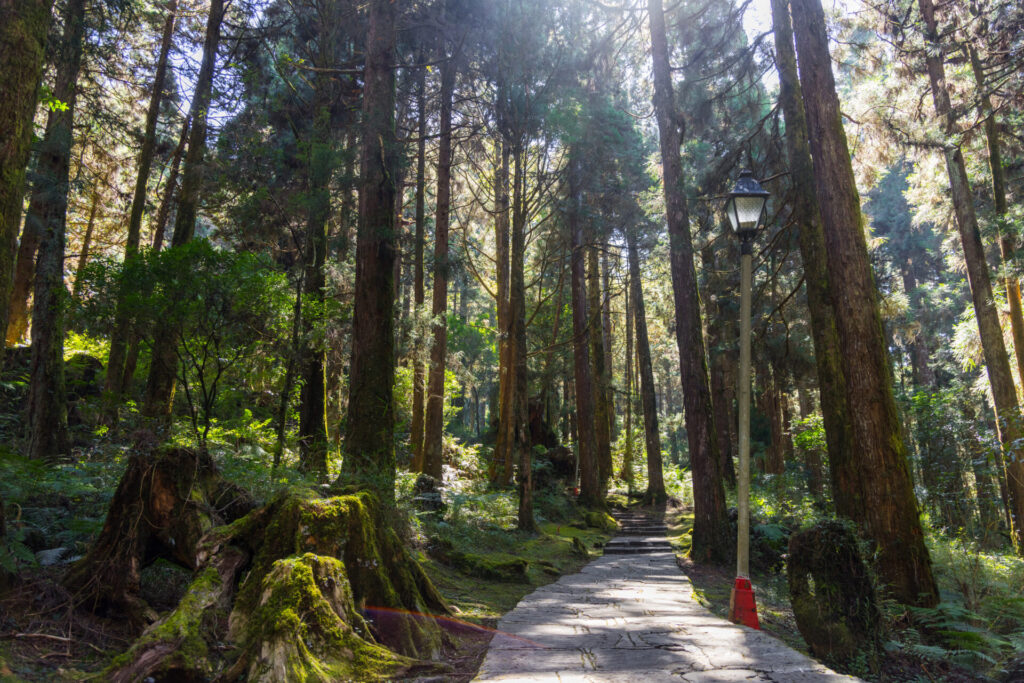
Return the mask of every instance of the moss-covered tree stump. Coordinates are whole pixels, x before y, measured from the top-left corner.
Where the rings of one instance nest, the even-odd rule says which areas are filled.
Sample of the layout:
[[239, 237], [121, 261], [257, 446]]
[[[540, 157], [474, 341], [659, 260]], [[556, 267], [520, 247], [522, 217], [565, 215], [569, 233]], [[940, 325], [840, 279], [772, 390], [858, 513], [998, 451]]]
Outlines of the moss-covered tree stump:
[[175, 610], [147, 629], [127, 653], [118, 658], [106, 674], [111, 680], [198, 681], [294, 681], [374, 680], [408, 676], [414, 669], [438, 670], [438, 665], [424, 662], [440, 655], [444, 635], [432, 616], [450, 613], [445, 603], [388, 523], [375, 497], [369, 493], [323, 498], [310, 491], [290, 491], [232, 524], [210, 530], [196, 546], [199, 569], [186, 595]]
[[857, 537], [851, 525], [840, 521], [831, 520], [819, 523], [809, 529], [792, 535], [789, 542], [788, 579], [791, 602], [799, 631], [815, 656], [839, 668], [848, 668], [854, 658], [864, 655], [871, 669], [877, 668], [882, 644], [882, 621], [872, 580], [859, 548]]

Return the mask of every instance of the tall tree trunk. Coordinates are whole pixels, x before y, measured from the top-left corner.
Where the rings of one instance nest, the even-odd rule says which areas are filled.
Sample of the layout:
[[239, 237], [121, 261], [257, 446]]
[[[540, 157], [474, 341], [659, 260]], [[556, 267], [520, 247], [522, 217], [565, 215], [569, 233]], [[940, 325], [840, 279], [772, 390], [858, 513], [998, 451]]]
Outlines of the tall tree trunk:
[[28, 457], [35, 459], [53, 459], [68, 453], [66, 396], [64, 372], [64, 315], [67, 293], [64, 283], [64, 258], [71, 150], [78, 84], [84, 45], [85, 0], [69, 0], [64, 13], [65, 27], [58, 61], [55, 94], [67, 105], [65, 109], [53, 112], [39, 156], [37, 171], [39, 178], [34, 188], [32, 202], [34, 216], [40, 221], [42, 238], [40, 242], [33, 296], [34, 304], [32, 313], [30, 383], [27, 403]]
[[[125, 261], [137, 255], [139, 247], [142, 217], [145, 208], [149, 181], [156, 140], [156, 130], [165, 84], [169, 54], [173, 37], [177, 8], [177, 0], [168, 0], [160, 50], [154, 76], [142, 143], [139, 156], [137, 177], [131, 205], [125, 251]], [[114, 331], [111, 335], [104, 390], [113, 397], [118, 398], [123, 392], [124, 369], [130, 334], [130, 322], [128, 311], [118, 302]]]
[[516, 161], [513, 189], [512, 231], [511, 240], [509, 302], [512, 379], [511, 451], [517, 467], [517, 485], [519, 498], [517, 529], [533, 532], [537, 530], [533, 512], [532, 449], [529, 427], [529, 402], [527, 360], [525, 260], [527, 223], [525, 183], [526, 179], [526, 154], [521, 145], [517, 145], [514, 154]]
[[585, 256], [581, 178], [579, 150], [570, 149], [568, 165], [569, 204], [567, 219], [571, 245], [571, 303], [573, 315], [573, 335], [574, 387], [576, 410], [573, 417], [576, 429], [580, 482], [579, 503], [590, 506], [603, 506], [600, 488], [597, 458], [597, 448], [593, 430], [588, 426], [595, 424], [594, 398], [588, 337], [589, 316], [588, 312], [585, 268], [584, 264]]
[[178, 144], [173, 154], [170, 171], [165, 184], [161, 202], [153, 226], [153, 235], [152, 248], [158, 252], [163, 248], [166, 227], [177, 188], [177, 181], [181, 164], [187, 145], [189, 136], [191, 119], [187, 116], [182, 127]]
[[509, 311], [509, 229], [510, 207], [508, 190], [511, 152], [509, 143], [501, 136], [498, 142], [500, 149], [500, 161], [495, 173], [495, 206], [496, 280], [499, 365], [498, 374], [499, 390], [496, 408], [498, 417], [495, 449], [492, 464], [491, 481], [500, 486], [506, 486], [511, 482], [512, 470], [511, 447], [508, 428], [511, 406], [512, 369], [510, 364]]
[[357, 235], [355, 293], [345, 448], [341, 479], [375, 488], [385, 501], [393, 501], [395, 472], [393, 387], [395, 374], [393, 318], [394, 290], [392, 279], [395, 254], [394, 180], [397, 162], [395, 119], [396, 4], [388, 0], [373, 0], [370, 6], [364, 77], [362, 116], [363, 133], [360, 166], [359, 218]]
[[[304, 262], [305, 268], [303, 289], [315, 311], [320, 311], [325, 300], [326, 264], [330, 209], [330, 186], [334, 168], [334, 152], [331, 140], [331, 103], [335, 98], [330, 79], [324, 72], [313, 75], [314, 84], [312, 129], [308, 147], [307, 172], [308, 208]], [[315, 314], [302, 316], [303, 331], [299, 373], [302, 379], [299, 415], [299, 464], [302, 469], [322, 477], [327, 473], [328, 436], [326, 410], [326, 381], [327, 347], [323, 332], [324, 321], [315, 319]], [[331, 45], [332, 27], [324, 25], [320, 37], [322, 53]], [[332, 63], [329, 54], [321, 54], [320, 66], [326, 68]]]
[[627, 288], [625, 298], [626, 337], [625, 342], [624, 383], [625, 439], [622, 471], [620, 475], [622, 479], [626, 481], [628, 493], [632, 493], [634, 483], [633, 462], [633, 404], [634, 400], [633, 391], [633, 357], [634, 315], [632, 301], [633, 276], [631, 268], [627, 264]]
[[855, 490], [858, 464], [852, 429], [853, 414], [847, 399], [846, 379], [842, 363], [836, 309], [833, 304], [826, 249], [824, 226], [815, 190], [815, 177], [809, 142], [809, 133], [797, 67], [788, 0], [772, 0], [773, 24], [775, 33], [776, 57], [780, 82], [780, 99], [786, 123], [786, 143], [795, 197], [793, 212], [799, 226], [799, 246], [804, 272], [815, 357], [815, 365], [830, 468], [830, 481], [834, 499], [840, 500], [846, 491]]
[[72, 300], [79, 300], [83, 283], [82, 279], [84, 271], [89, 259], [96, 218], [98, 212], [99, 200], [100, 196], [98, 188], [94, 187], [91, 196], [89, 216], [76, 268], [72, 292]]
[[[3, 140], [0, 144], [0, 331], [7, 332], [11, 315], [16, 247], [23, 206], [26, 168], [28, 164], [33, 128], [33, 118], [36, 108], [48, 32], [54, 0], [1, 0], [0, 5], [0, 93], [0, 128], [3, 132]], [[8, 344], [17, 343], [25, 333], [24, 308], [20, 332], [6, 337]], [[0, 344], [0, 367], [3, 361], [3, 344]], [[33, 260], [38, 241], [32, 249]], [[22, 299], [28, 299], [27, 287]]]
[[[204, 41], [203, 53], [189, 114], [191, 130], [178, 199], [177, 210], [171, 243], [172, 247], [182, 246], [193, 239], [205, 164], [204, 158], [208, 125], [208, 119], [220, 32], [225, 10], [225, 0], [211, 0]], [[156, 336], [142, 411], [143, 415], [153, 418], [170, 419], [175, 389], [177, 357], [174, 345], [177, 337], [169, 330], [163, 330]]]
[[[425, 299], [424, 276], [424, 255], [426, 216], [425, 209], [425, 188], [427, 119], [425, 82], [426, 78], [426, 65], [419, 69], [416, 88], [417, 106], [417, 161], [415, 187], [414, 283], [413, 288], [414, 301], [417, 319], [421, 312]], [[424, 472], [423, 452], [425, 400], [424, 341], [417, 330], [415, 337], [413, 356], [413, 400], [410, 436], [413, 454], [412, 471]]]
[[[693, 478], [694, 518], [692, 557], [699, 561], [725, 562], [732, 554], [732, 542], [725, 505], [709, 380], [687, 207], [684, 194], [680, 150], [680, 133], [675, 107], [662, 0], [648, 0], [650, 20], [654, 81], [654, 103], [658, 122], [663, 174], [663, 185], [670, 246], [670, 260], [676, 321], [676, 336], [679, 355], [690, 460]], [[665, 494], [658, 492], [656, 497], [663, 500]]]
[[793, 20], [799, 57], [799, 71], [809, 129], [817, 196], [823, 222], [833, 308], [844, 313], [836, 318], [848, 406], [858, 405], [856, 416], [848, 415], [860, 458], [853, 462], [840, 462], [832, 477], [846, 484], [834, 488], [837, 511], [858, 523], [878, 546], [878, 571], [897, 599], [909, 604], [935, 605], [938, 596], [919, 516], [893, 391], [875, 284], [869, 263], [858, 194], [839, 108], [820, 0], [792, 0]]
[[[1024, 450], [1017, 445], [1024, 434], [1016, 391], [995, 302], [962, 151], [959, 146], [951, 143], [944, 149], [952, 198], [964, 254], [970, 288], [984, 354], [987, 373], [997, 416], [997, 429], [1002, 446], [1006, 453], [1006, 476], [1011, 505], [1013, 546], [1018, 554], [1024, 554]], [[959, 133], [946, 84], [944, 67], [934, 7], [931, 0], [919, 0], [918, 4], [925, 23], [928, 50], [926, 60], [936, 114], [941, 118], [947, 139], [955, 140]]]
[[602, 327], [602, 295], [597, 250], [592, 242], [587, 248], [588, 294], [588, 306], [590, 314], [588, 329], [592, 375], [594, 384], [595, 422], [594, 429], [596, 446], [599, 483], [602, 494], [606, 493], [612, 470], [610, 421], [608, 397], [608, 380], [605, 367], [606, 355], [604, 345]]
[[[1005, 485], [999, 475], [995, 460], [988, 451], [978, 429], [979, 420], [974, 406], [970, 400], [963, 400], [962, 412], [969, 425], [970, 437], [965, 444], [975, 479], [975, 500], [977, 504], [980, 524], [979, 539], [986, 547], [996, 547], [1002, 544], [999, 531], [1002, 522], [1009, 522], [1008, 517], [1003, 517], [998, 501], [1001, 493], [1005, 501]], [[1002, 507], [1004, 514], [1009, 508], [1004, 504]]]
[[[733, 460], [733, 440], [734, 404], [736, 388], [735, 375], [731, 357], [734, 351], [734, 330], [718, 301], [727, 285], [721, 277], [713, 275], [709, 287], [720, 294], [705, 301], [710, 361], [710, 378], [716, 430], [723, 481], [732, 489], [736, 487], [736, 472]], [[716, 254], [713, 244], [709, 244], [701, 250], [701, 260], [706, 272], [717, 273]]]
[[542, 373], [539, 399], [542, 419], [551, 426], [555, 426], [555, 415], [554, 408], [557, 404], [557, 395], [553, 387], [555, 371], [555, 351], [559, 339], [564, 300], [563, 302], [564, 288], [560, 279], [554, 306], [554, 318], [552, 326], [551, 341], [544, 355], [544, 365]]
[[357, 224], [356, 208], [357, 196], [357, 191], [356, 187], [358, 180], [355, 174], [355, 166], [358, 155], [353, 151], [357, 149], [359, 126], [352, 125], [349, 129], [345, 145], [348, 152], [345, 156], [340, 213], [341, 217], [341, 226], [339, 238], [338, 259], [341, 263], [346, 261], [352, 244], [351, 233], [351, 228]]
[[298, 277], [296, 283], [293, 310], [291, 341], [282, 389], [279, 395], [278, 410], [276, 418], [276, 440], [273, 459], [273, 465], [275, 469], [281, 465], [286, 436], [288, 408], [294, 383], [300, 347], [302, 324], [302, 304], [304, 277]]
[[783, 434], [783, 417], [777, 376], [768, 360], [764, 359], [759, 375], [762, 392], [761, 409], [769, 422], [770, 432], [770, 439], [764, 463], [764, 473], [776, 475], [782, 474], [785, 468]]
[[649, 500], [663, 500], [667, 497], [664, 486], [662, 456], [653, 371], [644, 304], [637, 239], [634, 230], [626, 230], [630, 279], [630, 293], [634, 322], [638, 370], [637, 377], [640, 391], [644, 425], [648, 480], [648, 490], [645, 497]]
[[968, 51], [981, 103], [982, 111], [986, 113], [985, 126], [986, 141], [989, 153], [989, 165], [991, 174], [994, 208], [1000, 231], [1000, 249], [1002, 261], [1007, 270], [1004, 278], [1007, 300], [1009, 306], [1011, 326], [1018, 372], [1022, 385], [1024, 385], [1024, 312], [1022, 308], [1020, 284], [1018, 278], [1007, 268], [1014, 261], [1016, 248], [1014, 236], [1006, 222], [1008, 209], [1006, 187], [1006, 174], [1002, 159], [1002, 153], [999, 139], [998, 124], [987, 89], [983, 66], [974, 46], [968, 45]]
[[601, 259], [602, 305], [602, 340], [604, 353], [605, 393], [606, 391], [609, 420], [610, 440], [616, 440], [618, 431], [614, 391], [614, 357], [612, 345], [612, 325], [609, 251], [607, 239], [602, 246]]
[[[42, 222], [31, 204], [26, 214], [14, 264], [13, 277], [11, 284], [11, 294], [9, 298], [8, 319], [6, 330], [6, 340], [8, 346], [20, 343], [28, 332], [29, 315], [28, 304], [34, 281], [37, 255], [42, 235]], [[48, 121], [55, 116], [57, 112], [51, 112], [48, 117]]]
[[572, 412], [570, 409], [570, 388], [571, 380], [569, 376], [564, 376], [562, 384], [562, 401], [563, 409], [560, 414], [561, 416], [561, 433], [563, 442], [569, 442], [572, 436], [571, 421]]
[[445, 390], [444, 386], [447, 355], [447, 325], [448, 283], [450, 272], [449, 249], [452, 149], [452, 108], [457, 69], [456, 63], [457, 55], [453, 54], [444, 61], [441, 67], [440, 115], [440, 131], [438, 155], [434, 258], [432, 298], [432, 341], [425, 413], [424, 456], [424, 472], [438, 480], [442, 477]]

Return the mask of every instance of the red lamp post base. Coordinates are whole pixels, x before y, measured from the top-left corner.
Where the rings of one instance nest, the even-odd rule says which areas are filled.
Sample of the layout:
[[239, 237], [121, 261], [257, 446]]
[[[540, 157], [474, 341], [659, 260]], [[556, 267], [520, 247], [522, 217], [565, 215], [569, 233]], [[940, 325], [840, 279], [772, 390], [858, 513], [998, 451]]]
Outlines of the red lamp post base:
[[750, 580], [746, 577], [738, 576], [735, 581], [730, 597], [729, 619], [733, 622], [747, 626], [756, 630], [760, 630], [754, 593]]

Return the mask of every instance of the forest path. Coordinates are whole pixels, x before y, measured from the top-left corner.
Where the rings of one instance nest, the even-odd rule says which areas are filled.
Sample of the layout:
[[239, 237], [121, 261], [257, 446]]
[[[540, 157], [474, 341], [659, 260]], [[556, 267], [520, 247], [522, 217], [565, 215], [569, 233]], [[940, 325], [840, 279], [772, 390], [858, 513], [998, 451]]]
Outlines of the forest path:
[[645, 554], [606, 555], [591, 562], [577, 574], [566, 576], [527, 595], [500, 623], [475, 681], [574, 681], [659, 683], [663, 681], [699, 683], [745, 681], [785, 683], [850, 682], [860, 679], [840, 675], [764, 633], [735, 625], [712, 614], [693, 599], [691, 582], [679, 568], [671, 551]]

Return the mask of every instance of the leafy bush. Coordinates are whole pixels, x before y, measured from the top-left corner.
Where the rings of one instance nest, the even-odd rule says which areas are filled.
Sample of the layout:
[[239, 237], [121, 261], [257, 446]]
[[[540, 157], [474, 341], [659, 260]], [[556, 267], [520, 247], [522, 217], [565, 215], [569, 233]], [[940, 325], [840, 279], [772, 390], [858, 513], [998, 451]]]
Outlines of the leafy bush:
[[172, 342], [178, 361], [178, 376], [195, 433], [204, 441], [209, 434], [213, 412], [223, 380], [237, 366], [251, 361], [258, 344], [288, 335], [291, 295], [285, 277], [266, 259], [250, 253], [218, 250], [205, 240], [200, 239], [161, 252], [145, 251], [122, 263], [98, 258], [88, 265], [83, 277], [83, 294], [74, 316], [83, 329], [103, 333], [112, 330], [119, 300], [134, 329], [150, 347]]

